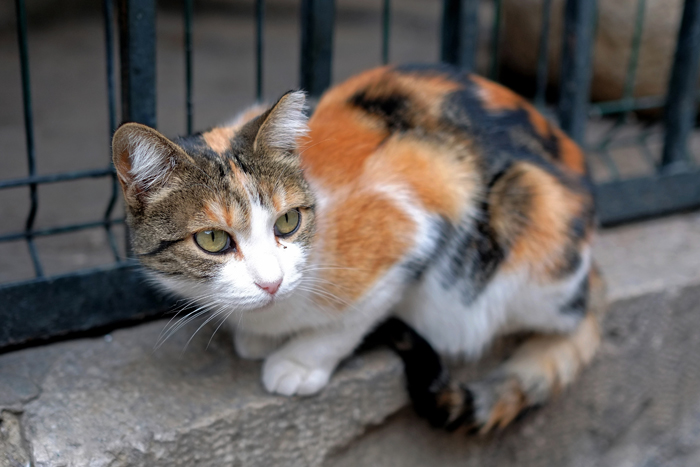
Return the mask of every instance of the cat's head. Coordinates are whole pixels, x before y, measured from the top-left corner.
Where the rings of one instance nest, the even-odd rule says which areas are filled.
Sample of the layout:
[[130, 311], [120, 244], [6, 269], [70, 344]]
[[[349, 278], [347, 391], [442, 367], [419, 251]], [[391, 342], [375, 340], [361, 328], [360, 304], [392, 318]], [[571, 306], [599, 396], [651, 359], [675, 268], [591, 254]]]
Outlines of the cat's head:
[[133, 252], [155, 279], [171, 291], [217, 306], [242, 310], [259, 308], [289, 296], [301, 280], [315, 229], [314, 196], [302, 173], [297, 142], [307, 133], [307, 119], [304, 113], [304, 93], [291, 92], [284, 95], [273, 107], [244, 124], [218, 128], [202, 134], [170, 140], [155, 130], [139, 124], [129, 123], [118, 128], [113, 140], [113, 159], [124, 194]]

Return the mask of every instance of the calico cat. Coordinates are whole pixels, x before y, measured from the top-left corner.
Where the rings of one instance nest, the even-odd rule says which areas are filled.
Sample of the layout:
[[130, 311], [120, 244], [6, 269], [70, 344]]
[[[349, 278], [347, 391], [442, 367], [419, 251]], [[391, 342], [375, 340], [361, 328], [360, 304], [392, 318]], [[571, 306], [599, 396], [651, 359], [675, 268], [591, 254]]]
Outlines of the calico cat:
[[244, 358], [264, 359], [261, 379], [267, 391], [287, 395], [311, 395], [323, 389], [335, 368], [383, 320], [393, 314], [411, 325], [441, 354], [478, 357], [497, 335], [519, 331], [536, 332], [491, 376], [460, 388], [437, 376], [432, 409], [444, 412], [444, 423], [469, 421], [485, 431], [508, 424], [523, 408], [540, 403], [565, 385], [591, 360], [599, 341], [597, 302], [600, 287], [591, 264], [590, 244], [594, 228], [593, 203], [582, 150], [523, 99], [493, 82], [446, 66], [388, 66], [364, 72], [327, 91], [307, 122], [303, 92], [288, 92], [270, 109], [250, 111], [232, 124], [171, 141], [153, 129], [134, 123], [122, 124], [113, 137], [113, 159], [125, 197], [132, 249], [146, 270], [163, 288], [211, 309], [210, 320], [232, 323], [236, 351]]

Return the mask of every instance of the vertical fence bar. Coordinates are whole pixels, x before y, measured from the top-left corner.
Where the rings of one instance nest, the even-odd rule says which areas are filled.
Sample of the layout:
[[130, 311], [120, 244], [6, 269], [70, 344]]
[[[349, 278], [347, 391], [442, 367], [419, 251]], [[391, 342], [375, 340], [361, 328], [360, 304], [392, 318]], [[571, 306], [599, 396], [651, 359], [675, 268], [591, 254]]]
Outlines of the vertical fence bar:
[[538, 56], [536, 82], [536, 91], [534, 101], [535, 105], [541, 109], [545, 107], [546, 87], [548, 80], [549, 45], [551, 10], [551, 0], [543, 0], [542, 13], [542, 23], [538, 47]]
[[[18, 42], [19, 46], [21, 69], [25, 132], [28, 166], [29, 175], [33, 177], [36, 173], [36, 164], [34, 140], [33, 114], [32, 110], [27, 38], [27, 21], [24, 0], [15, 0], [16, 11]], [[31, 234], [38, 209], [38, 195], [36, 182], [29, 184], [30, 192], [30, 210], [25, 225], [26, 240], [37, 278], [43, 276], [43, 270], [33, 238]]]
[[332, 57], [335, 14], [335, 0], [302, 0], [301, 9], [301, 46], [300, 87], [305, 90], [313, 97], [318, 97], [331, 84], [332, 68]]
[[391, 15], [391, 0], [383, 0], [382, 15], [382, 63], [386, 65], [389, 61], [389, 45], [390, 37]]
[[[114, 33], [113, 23], [114, 21], [112, 0], [103, 0], [103, 12], [105, 39], [105, 48], [108, 108], [109, 132], [109, 142], [111, 147], [111, 138], [116, 128], [116, 107], [114, 73], [114, 45], [113, 41]], [[119, 250], [111, 226], [111, 216], [117, 200], [118, 192], [116, 173], [113, 171], [111, 175], [111, 189], [110, 198], [103, 219], [105, 224], [105, 228], [111, 250], [116, 261], [120, 260]], [[109, 159], [110, 168], [112, 166], [110, 150]]]
[[559, 108], [559, 118], [561, 127], [578, 143], [583, 143], [589, 100], [592, 64], [592, 47], [593, 43], [596, 6], [596, 0], [567, 0], [565, 10], [565, 21], [564, 36], [561, 65], [561, 80]]
[[502, 0], [495, 0], [494, 5], [495, 10], [494, 13], [494, 20], [491, 33], [491, 44], [492, 48], [491, 55], [491, 61], [490, 65], [489, 78], [493, 80], [498, 80], [500, 47], [500, 34], [502, 18]]
[[185, 64], [186, 104], [186, 126], [187, 134], [192, 134], [193, 130], [193, 117], [192, 94], [192, 83], [193, 79], [192, 64], [192, 33], [193, 11], [193, 0], [184, 0], [184, 36]]
[[264, 0], [256, 0], [255, 12], [256, 16], [256, 100], [258, 103], [262, 102], [263, 96], [263, 64], [264, 42], [264, 19], [265, 5]]
[[129, 121], [138, 122], [152, 127], [156, 127], [156, 45], [155, 22], [156, 9], [155, 0], [119, 0], [120, 55], [121, 65], [122, 121]]
[[687, 141], [693, 126], [697, 108], [695, 100], [696, 87], [698, 79], [698, 70], [700, 62], [700, 0], [686, 0], [683, 13], [669, 86], [668, 98], [664, 117], [666, 129], [662, 162], [663, 170], [670, 171], [683, 165], [687, 162]]
[[478, 14], [479, 0], [443, 0], [443, 9], [441, 43], [441, 61], [459, 66], [466, 71], [471, 71], [475, 70], [478, 36]]
[[623, 100], [631, 100], [633, 97], [636, 74], [643, 30], [646, 0], [638, 0], [637, 5], [637, 9], [635, 21], [635, 27], [631, 45], [630, 57], [623, 92]]

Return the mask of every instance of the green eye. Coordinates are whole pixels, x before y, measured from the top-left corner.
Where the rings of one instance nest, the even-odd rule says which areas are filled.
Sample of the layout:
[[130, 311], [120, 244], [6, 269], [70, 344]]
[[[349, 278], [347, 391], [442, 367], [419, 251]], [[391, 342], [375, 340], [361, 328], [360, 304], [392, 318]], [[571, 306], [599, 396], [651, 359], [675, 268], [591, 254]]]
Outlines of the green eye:
[[281, 237], [285, 237], [290, 235], [294, 233], [298, 228], [300, 224], [301, 217], [300, 212], [296, 209], [292, 209], [279, 217], [275, 223], [274, 228], [274, 232], [276, 236]]
[[218, 253], [224, 251], [230, 246], [231, 242], [229, 234], [221, 230], [206, 230], [198, 232], [194, 235], [195, 242], [205, 251], [211, 253]]

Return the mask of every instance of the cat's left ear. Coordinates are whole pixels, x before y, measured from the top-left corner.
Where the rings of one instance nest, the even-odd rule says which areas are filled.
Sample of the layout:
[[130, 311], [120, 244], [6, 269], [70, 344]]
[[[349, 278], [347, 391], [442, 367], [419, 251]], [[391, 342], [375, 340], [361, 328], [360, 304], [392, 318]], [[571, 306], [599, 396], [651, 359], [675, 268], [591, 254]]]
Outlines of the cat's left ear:
[[260, 126], [254, 141], [253, 151], [263, 149], [284, 152], [295, 152], [301, 139], [308, 133], [308, 118], [305, 111], [305, 93], [301, 91], [290, 91], [281, 97], [275, 105], [263, 116], [264, 120]]
[[177, 146], [156, 130], [137, 123], [126, 123], [118, 128], [113, 137], [112, 148], [114, 165], [127, 200], [134, 196], [138, 198], [147, 193], [161, 187], [168, 179], [174, 170], [177, 160], [183, 157], [182, 152]]

